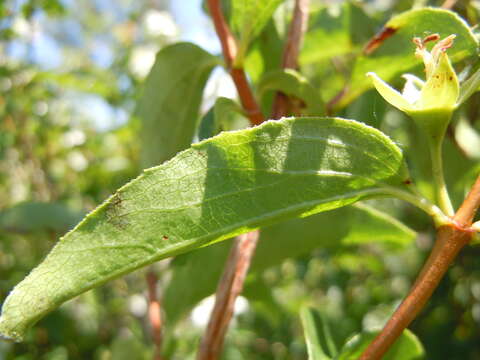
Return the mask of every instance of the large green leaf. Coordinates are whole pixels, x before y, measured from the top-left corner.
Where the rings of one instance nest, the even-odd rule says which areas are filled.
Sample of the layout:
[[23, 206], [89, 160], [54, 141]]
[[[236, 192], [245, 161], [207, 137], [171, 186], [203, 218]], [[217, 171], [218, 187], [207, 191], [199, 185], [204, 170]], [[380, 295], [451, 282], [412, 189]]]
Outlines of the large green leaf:
[[[390, 348], [386, 354], [381, 358], [385, 360], [419, 360], [424, 359], [425, 353], [422, 345], [416, 336], [410, 331], [407, 328]], [[379, 332], [363, 332], [352, 337], [344, 346], [341, 351], [339, 356], [335, 359], [340, 360], [355, 360], [359, 358], [362, 353]]]
[[213, 68], [219, 64], [219, 60], [192, 43], [178, 43], [161, 49], [157, 55], [156, 60], [146, 80], [145, 86], [136, 111], [141, 120], [142, 128], [142, 166], [147, 167], [157, 165], [173, 157], [179, 150], [183, 150], [190, 145], [198, 122], [199, 109], [205, 84]]
[[453, 12], [441, 9], [425, 8], [406, 12], [394, 17], [386, 23], [382, 31], [383, 35], [378, 37], [375, 42], [375, 46], [371, 46], [371, 54], [359, 56], [356, 60], [346, 95], [341, 100], [339, 106], [346, 105], [362, 93], [372, 87], [371, 81], [364, 75], [368, 72], [374, 72], [385, 81], [399, 80], [403, 73], [414, 71], [422, 68], [421, 61], [414, 56], [415, 47], [411, 40], [415, 37], [422, 37], [436, 32], [443, 38], [451, 34], [457, 34], [453, 47], [448, 50], [448, 54], [453, 63], [455, 63], [477, 54], [478, 42], [466, 22]]
[[[293, 219], [277, 224], [262, 229], [254, 258], [248, 273], [254, 275], [272, 266], [280, 264], [283, 260], [311, 253], [315, 249], [319, 247], [337, 249], [342, 246], [346, 247], [365, 243], [378, 242], [395, 247], [401, 247], [411, 243], [415, 236], [415, 232], [391, 217], [368, 206], [359, 203], [354, 205], [316, 214], [310, 217]], [[201, 300], [214, 292], [229, 252], [230, 244], [225, 241], [175, 258], [171, 266], [173, 273], [169, 284], [165, 290], [163, 300], [163, 306], [170, 324], [174, 323], [181, 318], [195, 305]], [[196, 274], [194, 283], [192, 279], [192, 273]], [[195, 269], [202, 269], [201, 274]]]
[[3, 305], [0, 321], [0, 333], [9, 338], [21, 339], [29, 326], [41, 317], [67, 300], [106, 281], [164, 258], [186, 252], [290, 217], [303, 216], [347, 205], [367, 196], [390, 194], [400, 188], [407, 189], [409, 181], [401, 150], [380, 131], [354, 121], [335, 118], [287, 118], [280, 121], [270, 121], [251, 129], [224, 133], [195, 145], [164, 164], [147, 170], [140, 176], [120, 189], [103, 204], [90, 214], [74, 229], [61, 239], [44, 261], [14, 289]]

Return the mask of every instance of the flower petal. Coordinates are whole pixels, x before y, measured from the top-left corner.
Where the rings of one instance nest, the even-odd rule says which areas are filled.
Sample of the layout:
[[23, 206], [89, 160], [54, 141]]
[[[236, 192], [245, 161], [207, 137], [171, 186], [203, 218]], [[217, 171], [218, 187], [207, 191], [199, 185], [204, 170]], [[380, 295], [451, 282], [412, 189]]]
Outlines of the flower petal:
[[406, 80], [406, 82], [402, 91], [402, 95], [409, 103], [413, 104], [419, 100], [421, 94], [421, 90], [425, 84], [424, 81], [415, 76], [411, 74], [405, 74], [401, 76]]
[[406, 112], [413, 111], [413, 105], [407, 101], [400, 93], [385, 82], [374, 73], [370, 72], [366, 75], [371, 78], [376, 89], [385, 100], [400, 110]]
[[439, 56], [439, 61], [431, 76], [428, 77], [426, 82], [422, 89], [420, 99], [415, 105], [418, 110], [423, 109], [443, 108], [444, 109], [455, 109], [459, 94], [459, 83], [455, 72], [446, 53], [442, 52]]

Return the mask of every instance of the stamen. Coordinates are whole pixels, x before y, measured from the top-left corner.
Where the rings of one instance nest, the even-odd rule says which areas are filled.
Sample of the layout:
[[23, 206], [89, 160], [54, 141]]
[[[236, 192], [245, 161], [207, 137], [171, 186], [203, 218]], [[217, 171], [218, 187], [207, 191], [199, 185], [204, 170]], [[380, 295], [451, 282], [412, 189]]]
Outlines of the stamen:
[[424, 44], [428, 42], [434, 41], [438, 41], [440, 39], [440, 35], [436, 33], [434, 34], [432, 34], [425, 37], [422, 42]]
[[457, 35], [453, 34], [440, 41], [433, 47], [431, 52], [434, 59], [437, 61], [441, 53], [444, 52], [453, 45], [453, 42], [456, 36]]
[[416, 48], [420, 50], [424, 49], [424, 44], [421, 38], [415, 37], [412, 40], [412, 41], [416, 46]]

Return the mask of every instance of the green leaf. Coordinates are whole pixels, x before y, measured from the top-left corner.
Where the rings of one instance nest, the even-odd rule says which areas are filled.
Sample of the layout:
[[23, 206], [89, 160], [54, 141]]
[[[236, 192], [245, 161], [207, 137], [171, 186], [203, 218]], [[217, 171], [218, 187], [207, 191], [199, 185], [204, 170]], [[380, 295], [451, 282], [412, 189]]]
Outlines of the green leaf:
[[360, 44], [364, 44], [374, 33], [377, 26], [376, 22], [366, 15], [361, 6], [357, 3], [347, 1], [338, 9], [333, 9], [332, 6], [322, 8], [313, 12], [310, 16], [308, 30], [305, 35], [305, 41], [300, 56], [300, 63], [304, 65], [309, 64], [314, 64], [320, 61], [330, 59], [334, 57], [357, 51], [359, 50]]
[[260, 33], [271, 18], [276, 9], [284, 0], [231, 0], [232, 11], [231, 20], [233, 30], [240, 35], [240, 44], [239, 55], [242, 61], [250, 42]]
[[480, 69], [478, 69], [475, 73], [471, 75], [468, 79], [463, 82], [460, 87], [460, 94], [458, 100], [458, 105], [459, 105], [463, 103], [480, 88]]
[[80, 221], [84, 214], [77, 211], [73, 211], [62, 204], [56, 203], [28, 202], [24, 202], [0, 212], [0, 230], [7, 231], [25, 233], [54, 230], [63, 233], [70, 229]]
[[283, 42], [273, 20], [270, 20], [264, 28], [261, 34], [253, 41], [245, 58], [244, 65], [245, 70], [251, 79], [253, 83], [257, 83], [259, 79], [264, 72], [275, 70], [281, 68], [281, 62], [283, 51]]
[[241, 106], [236, 102], [230, 98], [222, 97], [217, 97], [214, 107], [214, 115], [217, 123], [220, 124], [220, 128], [227, 130], [231, 129], [231, 125], [233, 122], [233, 118], [238, 114], [244, 115], [244, 113]]
[[305, 339], [306, 341], [309, 360], [329, 360], [332, 358], [326, 354], [329, 352], [323, 350], [320, 339], [324, 336], [324, 341], [332, 354], [332, 351], [334, 357], [336, 354], [336, 348], [333, 342], [328, 326], [323, 318], [313, 309], [308, 307], [305, 307], [301, 309], [300, 315], [304, 332]]
[[220, 125], [216, 123], [214, 113], [214, 106], [212, 106], [204, 115], [201, 120], [199, 125], [198, 132], [198, 137], [200, 141], [212, 137], [221, 132]]
[[319, 95], [319, 92], [310, 84], [308, 80], [296, 71], [289, 69], [282, 69], [280, 70], [272, 71], [265, 74], [260, 80], [258, 86], [258, 91], [262, 97], [267, 91], [280, 91], [288, 95], [297, 97], [305, 102], [306, 106], [307, 114], [314, 115], [323, 115], [325, 112], [324, 104]]
[[161, 49], [158, 53], [155, 62], [146, 80], [143, 93], [138, 103], [136, 111], [142, 122], [141, 138], [142, 142], [142, 166], [147, 167], [157, 165], [171, 158], [179, 151], [188, 147], [192, 141], [198, 121], [199, 109], [205, 84], [213, 68], [219, 64], [219, 60], [192, 43], [178, 43]]
[[386, 23], [383, 29], [383, 38], [379, 37], [375, 44], [379, 47], [372, 48], [371, 54], [358, 57], [355, 63], [350, 83], [348, 87], [349, 90], [339, 103], [339, 107], [345, 106], [362, 93], [373, 86], [365, 74], [369, 72], [374, 72], [382, 79], [387, 82], [394, 80], [400, 80], [400, 76], [405, 73], [421, 69], [423, 66], [420, 60], [414, 56], [415, 47], [411, 38], [435, 33], [439, 33], [441, 39], [453, 34], [457, 35], [453, 47], [448, 50], [448, 54], [452, 62], [455, 63], [477, 55], [478, 42], [468, 25], [455, 13], [447, 10], [430, 8], [425, 8], [404, 12], [394, 17]]
[[351, 120], [313, 117], [270, 121], [251, 129], [225, 133], [197, 144], [162, 165], [147, 170], [140, 176], [126, 185], [90, 214], [74, 229], [61, 239], [44, 261], [14, 289], [3, 305], [0, 321], [0, 333], [9, 338], [21, 339], [30, 325], [65, 301], [104, 282], [164, 258], [186, 252], [288, 218], [303, 216], [344, 206], [369, 196], [386, 195], [407, 189], [408, 174], [400, 149], [380, 131]]
[[360, 96], [345, 109], [346, 117], [358, 120], [379, 129], [384, 118], [387, 107], [387, 103], [383, 100], [376, 90], [370, 90]]
[[[410, 331], [407, 328], [390, 348], [386, 354], [381, 358], [384, 360], [419, 360], [425, 358], [425, 353], [422, 345], [416, 336]], [[343, 347], [340, 354], [336, 360], [355, 360], [359, 358], [362, 353], [379, 332], [363, 332], [365, 333], [358, 334], [352, 337]]]
[[[253, 276], [272, 266], [278, 265], [287, 258], [293, 258], [308, 254], [318, 248], [330, 248], [335, 249], [374, 242], [383, 243], [392, 247], [400, 248], [411, 243], [415, 237], [416, 233], [392, 217], [361, 203], [325, 212], [308, 217], [288, 220], [262, 229], [256, 251], [249, 272]], [[164, 293], [163, 306], [171, 325], [183, 317], [188, 311], [200, 301], [214, 292], [226, 260], [230, 247], [229, 243], [224, 242], [186, 254], [180, 256], [174, 259], [171, 265], [173, 271], [171, 280]], [[195, 282], [190, 281], [195, 272]], [[203, 269], [200, 273], [195, 269]], [[376, 237], [371, 238], [374, 232]]]
[[199, 139], [202, 140], [212, 137], [218, 134], [222, 131], [226, 131], [233, 130], [235, 121], [239, 115], [245, 116], [241, 106], [232, 99], [224, 97], [218, 97], [212, 109], [203, 117], [199, 127]]

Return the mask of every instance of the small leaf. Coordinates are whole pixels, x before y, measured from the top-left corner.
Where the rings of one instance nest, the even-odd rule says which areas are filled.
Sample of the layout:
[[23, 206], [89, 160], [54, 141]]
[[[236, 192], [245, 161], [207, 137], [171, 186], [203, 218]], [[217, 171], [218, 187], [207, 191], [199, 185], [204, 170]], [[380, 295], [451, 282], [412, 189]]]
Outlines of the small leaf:
[[363, 44], [373, 35], [377, 26], [376, 20], [368, 16], [358, 2], [350, 1], [345, 1], [339, 9], [332, 9], [334, 6], [325, 6], [318, 10], [313, 10], [309, 18], [308, 30], [305, 35], [305, 41], [300, 56], [300, 64], [315, 64], [323, 60], [327, 60], [333, 57], [343, 55], [349, 53], [358, 51]]
[[162, 165], [147, 170], [140, 176], [126, 185], [90, 214], [75, 228], [61, 239], [44, 261], [16, 286], [3, 305], [0, 320], [0, 332], [3, 336], [20, 340], [30, 326], [40, 318], [67, 300], [109, 280], [164, 258], [192, 250], [289, 218], [309, 215], [347, 205], [366, 197], [390, 194], [393, 187], [407, 192], [408, 173], [400, 149], [380, 131], [354, 121], [335, 118], [312, 118], [273, 120], [251, 129], [225, 133], [197, 144]]
[[233, 130], [235, 121], [239, 114], [240, 115], [244, 116], [241, 106], [232, 99], [224, 97], [218, 97], [212, 109], [208, 111], [201, 121], [199, 128], [199, 139], [202, 140], [212, 137], [218, 134], [222, 131], [226, 131]]
[[460, 89], [460, 93], [458, 101], [458, 105], [462, 104], [463, 103], [480, 88], [480, 69], [477, 70], [477, 71], [461, 84]]
[[241, 56], [243, 56], [250, 43], [262, 30], [271, 18], [276, 9], [284, 0], [231, 0], [232, 10], [231, 19], [232, 27], [240, 36], [240, 48]]
[[304, 336], [306, 341], [308, 354], [308, 360], [331, 360], [331, 357], [327, 356], [327, 352], [323, 350], [320, 339], [322, 333], [320, 321], [321, 322], [316, 313], [312, 308], [305, 307], [301, 309], [300, 315], [304, 332]]
[[200, 141], [207, 139], [214, 136], [221, 131], [218, 124], [215, 122], [214, 109], [213, 105], [203, 116], [200, 122], [198, 130], [198, 137]]
[[308, 80], [296, 71], [289, 69], [281, 69], [283, 70], [272, 71], [265, 74], [260, 80], [258, 86], [258, 91], [262, 97], [266, 91], [279, 91], [291, 96], [295, 96], [299, 99], [304, 101], [306, 105], [307, 114], [314, 115], [322, 115], [325, 111], [323, 102], [319, 95], [319, 93], [308, 81]]
[[272, 18], [267, 24], [262, 32], [252, 43], [244, 62], [244, 67], [253, 83], [257, 83], [259, 79], [264, 72], [280, 69], [283, 50], [283, 42]]
[[217, 125], [217, 132], [213, 135], [217, 135], [221, 131], [227, 131], [235, 129], [235, 120], [238, 119], [239, 115], [246, 119], [242, 107], [238, 103], [233, 100], [229, 98], [222, 97], [218, 97], [216, 100], [213, 111], [214, 113], [215, 122]]
[[199, 109], [205, 84], [213, 68], [219, 64], [219, 60], [192, 43], [178, 43], [161, 49], [158, 53], [155, 62], [146, 80], [143, 93], [138, 103], [136, 111], [141, 120], [142, 128], [141, 132], [142, 142], [142, 162], [144, 168], [157, 165], [171, 158], [178, 152], [186, 148], [191, 144], [199, 118]]
[[[382, 358], [384, 360], [420, 360], [425, 358], [425, 353], [422, 345], [416, 336], [410, 331], [410, 330], [405, 329], [401, 336], [396, 341]], [[379, 332], [364, 332], [354, 336], [345, 344], [336, 360], [355, 360], [359, 358], [362, 353]]]

